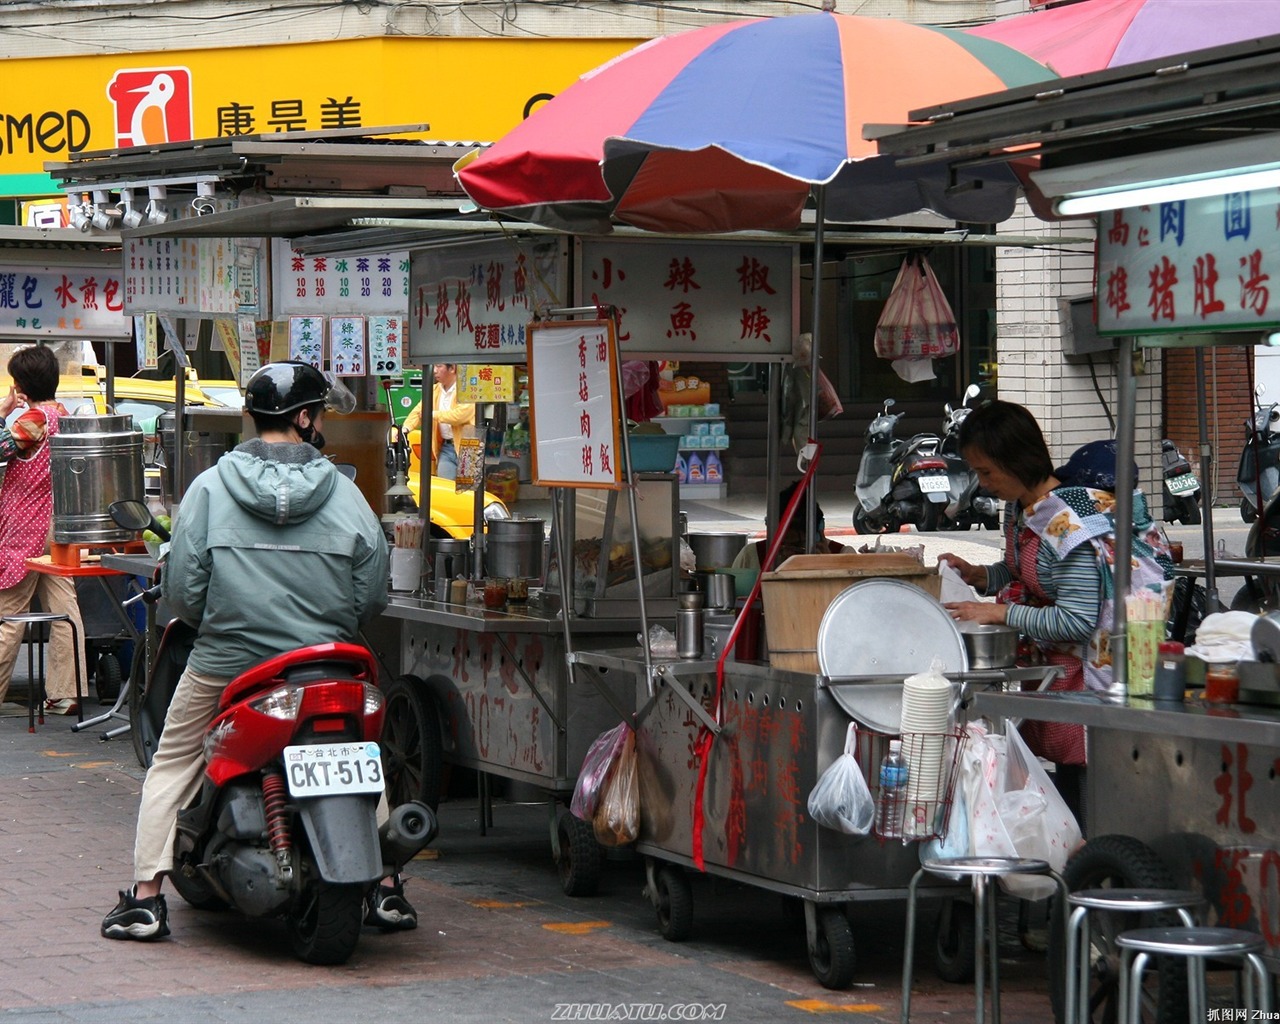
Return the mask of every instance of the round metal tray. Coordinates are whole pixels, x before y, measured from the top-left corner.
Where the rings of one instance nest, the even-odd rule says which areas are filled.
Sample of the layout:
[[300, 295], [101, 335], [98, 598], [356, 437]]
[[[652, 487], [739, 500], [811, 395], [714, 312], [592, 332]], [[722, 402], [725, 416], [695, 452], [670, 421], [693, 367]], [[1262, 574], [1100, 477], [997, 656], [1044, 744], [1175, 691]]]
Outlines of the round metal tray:
[[817, 636], [817, 655], [820, 672], [827, 677], [858, 676], [909, 676], [929, 669], [935, 657], [941, 659], [944, 672], [967, 672], [969, 665], [963, 637], [943, 605], [920, 588], [896, 580], [875, 578], [853, 584], [835, 597], [824, 614]]

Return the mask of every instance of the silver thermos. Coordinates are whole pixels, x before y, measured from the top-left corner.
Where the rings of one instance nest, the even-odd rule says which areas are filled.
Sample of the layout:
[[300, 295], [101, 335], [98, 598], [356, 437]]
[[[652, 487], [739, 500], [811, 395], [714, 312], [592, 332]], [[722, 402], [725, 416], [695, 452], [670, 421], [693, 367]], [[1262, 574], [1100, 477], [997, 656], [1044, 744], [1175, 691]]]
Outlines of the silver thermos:
[[696, 592], [688, 592], [680, 594], [680, 605], [676, 612], [676, 643], [678, 657], [694, 660], [703, 656], [703, 633], [704, 627], [703, 594]]

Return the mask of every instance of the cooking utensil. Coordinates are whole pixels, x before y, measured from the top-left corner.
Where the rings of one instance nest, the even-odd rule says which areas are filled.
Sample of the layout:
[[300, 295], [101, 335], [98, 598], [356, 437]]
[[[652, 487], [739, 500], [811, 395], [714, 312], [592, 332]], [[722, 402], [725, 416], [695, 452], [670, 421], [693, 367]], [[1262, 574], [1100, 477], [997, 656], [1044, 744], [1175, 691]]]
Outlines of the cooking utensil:
[[696, 568], [700, 570], [711, 570], [730, 566], [749, 538], [745, 533], [689, 533], [687, 540], [695, 556]]
[[1015, 666], [1019, 634], [1016, 628], [999, 624], [985, 624], [964, 621], [956, 623], [965, 644], [971, 668], [980, 670], [1009, 668]]
[[725, 610], [733, 608], [735, 603], [735, 578], [728, 573], [700, 571], [694, 574], [704, 598], [705, 607], [711, 610]]
[[891, 579], [871, 579], [854, 584], [835, 597], [822, 618], [817, 637], [817, 655], [820, 673], [830, 677], [855, 676], [908, 676], [929, 669], [935, 656], [941, 660], [943, 672], [967, 672], [969, 663], [963, 638], [949, 614], [937, 600], [915, 586]]

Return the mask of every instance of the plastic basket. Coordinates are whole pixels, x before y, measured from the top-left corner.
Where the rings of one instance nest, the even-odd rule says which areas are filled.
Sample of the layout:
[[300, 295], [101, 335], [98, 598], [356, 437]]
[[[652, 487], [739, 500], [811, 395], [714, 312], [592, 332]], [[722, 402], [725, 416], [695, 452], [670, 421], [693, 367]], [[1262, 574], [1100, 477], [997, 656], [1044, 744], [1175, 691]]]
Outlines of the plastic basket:
[[[945, 835], [948, 827], [960, 762], [967, 736], [963, 729], [938, 733], [904, 733], [900, 736], [902, 753], [909, 766], [908, 782], [904, 795], [889, 813], [891, 837], [906, 842], [932, 839]], [[871, 742], [866, 749], [868, 756], [863, 756], [864, 748], [859, 745], [859, 760], [877, 804], [877, 835], [879, 831], [881, 795], [878, 776], [880, 762], [887, 750], [889, 737], [870, 733]], [[860, 738], [865, 735], [860, 729]]]
[[632, 468], [633, 472], [674, 472], [681, 436], [674, 434], [630, 434], [628, 438], [631, 452]]

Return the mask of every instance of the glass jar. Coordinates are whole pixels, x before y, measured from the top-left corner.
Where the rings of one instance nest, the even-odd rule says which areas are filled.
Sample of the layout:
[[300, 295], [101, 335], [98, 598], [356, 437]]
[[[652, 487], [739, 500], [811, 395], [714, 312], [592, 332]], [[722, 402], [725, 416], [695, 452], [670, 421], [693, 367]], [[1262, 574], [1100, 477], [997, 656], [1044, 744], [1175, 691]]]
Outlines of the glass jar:
[[505, 578], [490, 578], [486, 580], [483, 592], [483, 602], [485, 607], [491, 609], [497, 609], [505, 606], [507, 599], [507, 584]]
[[1239, 684], [1237, 663], [1233, 662], [1211, 663], [1206, 665], [1204, 693], [1204, 700], [1214, 703], [1237, 703], [1239, 695]]

